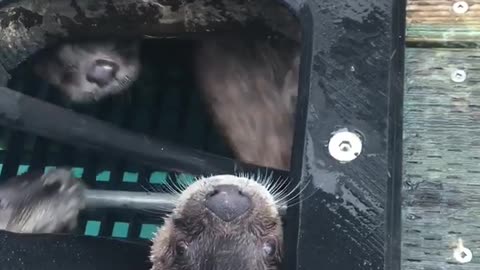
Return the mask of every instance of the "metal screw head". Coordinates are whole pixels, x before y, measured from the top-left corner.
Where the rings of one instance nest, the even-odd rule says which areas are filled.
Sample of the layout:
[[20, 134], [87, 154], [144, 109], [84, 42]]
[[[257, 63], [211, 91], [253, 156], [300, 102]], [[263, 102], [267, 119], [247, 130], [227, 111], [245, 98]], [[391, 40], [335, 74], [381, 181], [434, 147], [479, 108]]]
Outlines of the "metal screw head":
[[346, 131], [341, 131], [343, 132], [338, 132], [333, 135], [330, 140], [328, 145], [328, 149], [331, 156], [337, 160], [341, 162], [349, 162], [355, 159], [360, 155], [362, 148], [362, 142], [359, 136], [355, 133]]
[[453, 255], [456, 261], [463, 264], [471, 261], [473, 257], [471, 250], [465, 247], [464, 248], [463, 242], [460, 238], [458, 242], [457, 248], [454, 249], [454, 251]]
[[456, 69], [458, 70], [454, 70], [451, 74], [451, 80], [458, 83], [463, 82], [466, 80], [466, 76], [467, 76], [465, 71], [464, 70]]
[[453, 11], [457, 14], [462, 14], [466, 13], [469, 9], [469, 4], [467, 2], [463, 1], [458, 1], [454, 3], [452, 9], [453, 7]]
[[457, 262], [462, 263], [468, 263], [472, 260], [473, 256], [472, 251], [469, 249], [465, 247], [458, 247], [460, 248], [456, 248], [453, 252], [453, 256]]

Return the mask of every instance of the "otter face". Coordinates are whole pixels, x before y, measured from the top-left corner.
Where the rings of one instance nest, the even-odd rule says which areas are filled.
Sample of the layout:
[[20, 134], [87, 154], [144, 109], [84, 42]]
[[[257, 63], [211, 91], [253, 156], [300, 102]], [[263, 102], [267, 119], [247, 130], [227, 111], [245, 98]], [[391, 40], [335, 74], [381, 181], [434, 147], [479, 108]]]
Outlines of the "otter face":
[[279, 268], [282, 252], [283, 236], [281, 220], [274, 198], [269, 192], [266, 187], [255, 181], [247, 178], [230, 175], [220, 175], [201, 179], [191, 185], [180, 195], [177, 206], [169, 217], [165, 221], [164, 226], [158, 231], [153, 243], [151, 255], [153, 266], [152, 270], [204, 270], [211, 269], [234, 270], [274, 270]]
[[85, 188], [83, 184], [80, 180], [73, 178], [71, 171], [63, 168], [59, 168], [50, 171], [42, 175], [39, 173], [27, 173], [9, 180], [0, 187], [0, 229], [21, 233], [55, 233], [73, 229], [76, 225], [78, 215], [80, 210], [85, 207], [85, 201], [84, 194]]
[[36, 74], [60, 90], [71, 102], [78, 103], [89, 103], [96, 102], [105, 97], [119, 93], [127, 89], [138, 78], [140, 70], [139, 49], [139, 44], [136, 42], [130, 42], [112, 41], [108, 42], [92, 41], [90, 42], [84, 42], [66, 43], [47, 52], [36, 64], [34, 68]]

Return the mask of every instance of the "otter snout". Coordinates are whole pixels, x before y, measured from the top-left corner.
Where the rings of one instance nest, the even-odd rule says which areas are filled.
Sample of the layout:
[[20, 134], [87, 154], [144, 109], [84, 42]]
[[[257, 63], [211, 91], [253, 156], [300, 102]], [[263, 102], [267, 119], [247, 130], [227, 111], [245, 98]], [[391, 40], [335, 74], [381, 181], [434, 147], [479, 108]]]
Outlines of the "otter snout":
[[206, 203], [205, 204], [208, 209], [218, 217], [224, 221], [229, 222], [242, 215], [246, 212], [252, 207], [252, 203], [251, 198], [240, 190], [237, 186], [233, 185], [220, 185], [215, 187], [214, 191], [207, 195]]

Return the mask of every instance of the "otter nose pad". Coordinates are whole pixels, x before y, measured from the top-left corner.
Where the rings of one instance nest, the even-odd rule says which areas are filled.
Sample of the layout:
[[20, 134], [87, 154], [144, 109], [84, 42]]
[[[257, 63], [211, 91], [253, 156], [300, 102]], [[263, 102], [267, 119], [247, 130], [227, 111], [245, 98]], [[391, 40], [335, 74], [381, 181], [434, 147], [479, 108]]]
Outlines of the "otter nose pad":
[[96, 84], [102, 87], [110, 83], [115, 77], [119, 69], [119, 65], [112, 61], [101, 59], [97, 59], [91, 66], [87, 72], [86, 77], [88, 81]]
[[208, 196], [206, 200], [206, 207], [216, 215], [224, 221], [229, 222], [240, 216], [246, 212], [250, 208], [252, 203], [250, 198], [241, 192], [236, 186], [232, 185], [222, 185], [216, 187], [214, 191], [210, 194]]

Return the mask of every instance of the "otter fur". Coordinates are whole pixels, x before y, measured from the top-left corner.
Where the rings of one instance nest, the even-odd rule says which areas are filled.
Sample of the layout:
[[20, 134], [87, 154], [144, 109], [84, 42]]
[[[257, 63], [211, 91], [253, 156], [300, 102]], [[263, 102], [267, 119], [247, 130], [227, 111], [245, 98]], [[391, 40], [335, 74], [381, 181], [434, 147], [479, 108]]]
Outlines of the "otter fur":
[[56, 233], [73, 230], [76, 226], [79, 212], [84, 208], [86, 204], [84, 194], [86, 189], [83, 183], [79, 179], [75, 179], [70, 170], [63, 168], [58, 168], [49, 171], [44, 174], [35, 172], [31, 173], [26, 173], [8, 180], [0, 186], [0, 230], [5, 230], [20, 233]]

